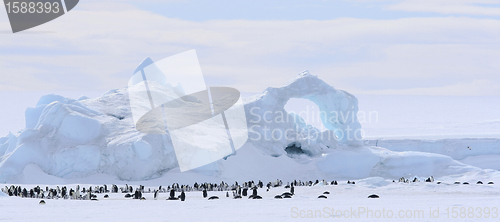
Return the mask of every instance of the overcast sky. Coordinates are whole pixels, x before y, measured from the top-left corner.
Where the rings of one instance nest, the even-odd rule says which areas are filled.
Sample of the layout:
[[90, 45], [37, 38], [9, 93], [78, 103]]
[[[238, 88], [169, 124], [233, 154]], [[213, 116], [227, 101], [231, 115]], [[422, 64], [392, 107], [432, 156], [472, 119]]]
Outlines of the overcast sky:
[[245, 1], [215, 0], [120, 1], [112, 0], [82, 0], [71, 12], [44, 25], [16, 34], [12, 34], [5, 10], [0, 10], [0, 91], [103, 91], [125, 87], [134, 69], [148, 55], [155, 61], [193, 48], [197, 50], [206, 83], [212, 86], [231, 86], [245, 92], [260, 92], [269, 86], [281, 86], [305, 69], [337, 88], [357, 94], [435, 95], [500, 95], [500, 1], [496, 0], [386, 0], [371, 1], [361, 0], [280, 0], [276, 1], [260, 0]]

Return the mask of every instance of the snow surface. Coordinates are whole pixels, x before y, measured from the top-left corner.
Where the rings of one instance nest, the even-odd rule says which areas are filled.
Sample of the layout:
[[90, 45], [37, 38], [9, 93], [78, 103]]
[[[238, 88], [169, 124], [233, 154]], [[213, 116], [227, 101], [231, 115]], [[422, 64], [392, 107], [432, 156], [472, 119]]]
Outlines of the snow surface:
[[[209, 196], [219, 196], [219, 200], [208, 200], [203, 198], [200, 191], [186, 193], [186, 201], [165, 201], [169, 193], [160, 193], [159, 198], [154, 201], [152, 193], [144, 193], [145, 201], [126, 199], [122, 193], [108, 194], [110, 199], [104, 199], [102, 194], [97, 194], [98, 201], [66, 200], [62, 199], [54, 200], [46, 199], [46, 205], [38, 205], [39, 199], [12, 197], [0, 197], [1, 220], [24, 221], [182, 221], [289, 221], [297, 220], [316, 221], [334, 220], [349, 221], [484, 221], [498, 221], [498, 199], [500, 192], [497, 185], [500, 180], [497, 179], [495, 185], [476, 185], [472, 179], [470, 185], [454, 185], [455, 178], [441, 184], [420, 182], [411, 184], [397, 183], [377, 177], [372, 177], [358, 181], [353, 185], [340, 180], [338, 186], [320, 185], [309, 187], [295, 187], [295, 196], [290, 199], [272, 199], [276, 196], [290, 190], [283, 187], [272, 188], [268, 193], [265, 189], [259, 189], [258, 194], [264, 198], [260, 200], [251, 200], [246, 198], [236, 199], [225, 197], [225, 192], [208, 192]], [[469, 214], [469, 208], [473, 208], [472, 219], [466, 214], [459, 215], [462, 209]], [[366, 197], [372, 194], [380, 195], [380, 199], [370, 199]], [[325, 191], [329, 191], [326, 199], [317, 199]], [[146, 186], [146, 190], [157, 188], [157, 186]], [[452, 211], [458, 211], [457, 218], [453, 217]], [[68, 188], [75, 188], [77, 184], [69, 184]], [[335, 215], [340, 217], [332, 217], [332, 209]], [[488, 207], [489, 215], [484, 214]], [[497, 209], [496, 215], [493, 208]]]

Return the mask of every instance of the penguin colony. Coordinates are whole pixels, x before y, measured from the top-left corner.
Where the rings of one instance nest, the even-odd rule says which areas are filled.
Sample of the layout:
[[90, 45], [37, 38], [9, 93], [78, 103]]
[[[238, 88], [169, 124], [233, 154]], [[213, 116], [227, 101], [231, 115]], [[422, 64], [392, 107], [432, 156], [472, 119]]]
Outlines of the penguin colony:
[[[420, 182], [420, 181], [416, 176], [414, 179], [404, 178], [406, 177], [401, 177], [398, 182], [401, 183], [413, 183]], [[434, 179], [432, 175], [431, 177], [430, 177], [426, 179], [425, 180], [426, 183], [433, 183], [434, 181]], [[469, 183], [470, 182], [465, 182], [461, 183], [460, 181], [457, 181], [452, 184], [460, 185], [458, 184], [468, 185]], [[477, 181], [476, 184], [479, 185], [483, 184], [483, 182], [481, 181]], [[490, 182], [486, 183], [489, 185], [493, 185], [495, 183], [490, 181]], [[439, 181], [435, 184], [441, 184], [443, 183]], [[394, 179], [393, 182], [396, 182]]]
[[[52, 188], [47, 187], [43, 188], [39, 186], [29, 189], [19, 186], [12, 185], [9, 187], [1, 188], [1, 191], [11, 196], [15, 196], [25, 198], [35, 198], [42, 199], [39, 204], [45, 204], [44, 199], [61, 199], [84, 200], [97, 200], [97, 194], [104, 194], [103, 198], [109, 198], [108, 193], [125, 193], [124, 198], [128, 198], [142, 200], [146, 200], [142, 193], [153, 193], [154, 200], [158, 199], [160, 193], [169, 193], [169, 197], [165, 200], [175, 200], [186, 201], [186, 196], [185, 192], [201, 192], [203, 197], [209, 200], [218, 200], [218, 196], [209, 196], [208, 191], [226, 191], [226, 198], [230, 198], [232, 192], [232, 199], [240, 199], [244, 197], [248, 197], [248, 199], [263, 199], [258, 193], [258, 188], [264, 188], [264, 184], [260, 179], [257, 183], [250, 181], [240, 184], [237, 182], [231, 185], [224, 182], [218, 183], [196, 183], [192, 186], [188, 185], [180, 185], [176, 183], [166, 187], [159, 186], [158, 189], [151, 190], [150, 188], [146, 190], [142, 185], [135, 187], [126, 184], [123, 188], [113, 184], [109, 190], [107, 185], [99, 186], [81, 187], [78, 184], [75, 189], [64, 186]], [[281, 179], [276, 181], [268, 182], [265, 187], [267, 192], [274, 188], [283, 187], [290, 190], [274, 197], [274, 199], [287, 199], [292, 198], [295, 194], [295, 187], [300, 186], [314, 186], [319, 184], [324, 185], [338, 185], [338, 181], [334, 180], [330, 182], [324, 180], [308, 181], [295, 180], [292, 182], [288, 182], [284, 187]], [[420, 182], [418, 178], [411, 179], [402, 177], [396, 182], [403, 183], [413, 183]], [[327, 199], [330, 192], [326, 190], [316, 198], [320, 199]], [[430, 183], [434, 183], [434, 178], [431, 176], [424, 181]], [[375, 193], [367, 197], [370, 198], [380, 198]], [[457, 181], [453, 184], [460, 184], [469, 185], [468, 181], [462, 183]], [[348, 180], [347, 184], [355, 185], [355, 182]], [[477, 181], [476, 184], [481, 185], [483, 181]], [[486, 184], [493, 185], [493, 181]], [[441, 185], [441, 182], [436, 183]]]

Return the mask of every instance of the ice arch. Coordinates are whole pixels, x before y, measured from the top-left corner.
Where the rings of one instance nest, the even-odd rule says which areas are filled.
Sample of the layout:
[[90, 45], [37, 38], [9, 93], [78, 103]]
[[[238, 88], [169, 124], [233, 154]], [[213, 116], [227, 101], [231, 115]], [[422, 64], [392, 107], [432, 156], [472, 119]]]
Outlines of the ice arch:
[[[269, 87], [262, 95], [256, 97], [245, 105], [246, 112], [249, 129], [249, 141], [258, 147], [262, 147], [268, 154], [278, 156], [285, 153], [284, 149], [291, 144], [300, 144], [302, 150], [306, 151], [311, 155], [316, 155], [322, 153], [322, 150], [342, 145], [347, 146], [357, 146], [361, 145], [361, 126], [356, 115], [358, 111], [358, 102], [356, 97], [342, 90], [337, 90], [320, 79], [316, 76], [311, 75], [308, 71], [304, 71], [288, 84], [282, 87], [276, 88]], [[325, 127], [327, 130], [322, 132], [313, 127], [301, 124], [294, 118], [301, 118], [287, 112], [283, 109], [290, 98], [298, 98], [307, 99], [315, 103], [319, 108], [322, 114], [321, 118]]]

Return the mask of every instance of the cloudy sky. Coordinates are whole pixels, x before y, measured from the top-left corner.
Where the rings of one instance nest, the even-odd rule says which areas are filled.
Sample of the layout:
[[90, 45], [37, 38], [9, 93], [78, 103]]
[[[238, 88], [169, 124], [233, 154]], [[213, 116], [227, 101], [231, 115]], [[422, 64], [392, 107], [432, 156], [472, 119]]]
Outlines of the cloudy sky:
[[191, 49], [196, 49], [207, 84], [213, 86], [231, 86], [245, 92], [260, 92], [269, 86], [280, 86], [305, 69], [337, 88], [357, 94], [429, 95], [500, 95], [500, 1], [496, 0], [312, 0], [242, 1], [220, 0], [150, 0], [146, 1], [82, 0], [71, 12], [53, 21], [21, 33], [12, 34], [5, 10], [0, 11], [0, 91], [104, 91], [125, 86], [136, 66], [147, 56], [157, 60]]

